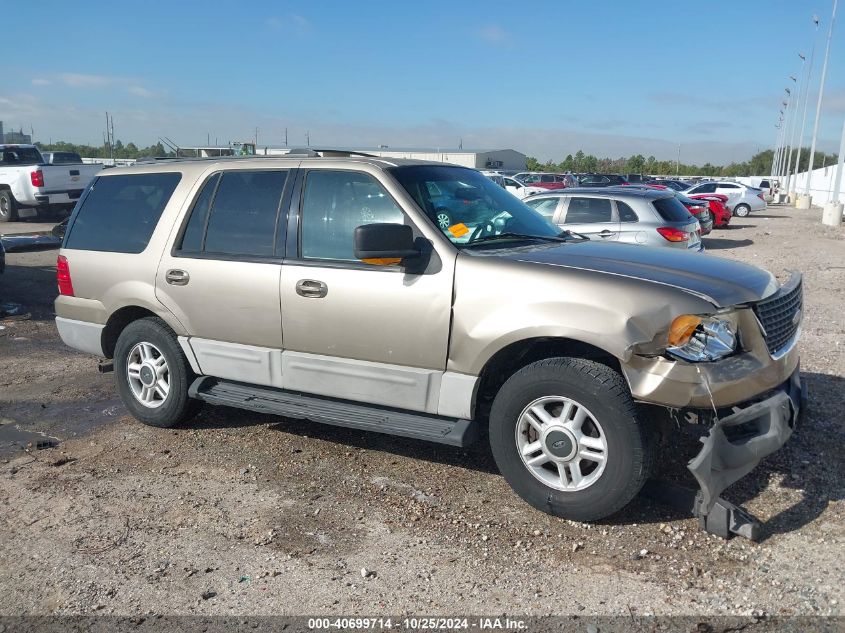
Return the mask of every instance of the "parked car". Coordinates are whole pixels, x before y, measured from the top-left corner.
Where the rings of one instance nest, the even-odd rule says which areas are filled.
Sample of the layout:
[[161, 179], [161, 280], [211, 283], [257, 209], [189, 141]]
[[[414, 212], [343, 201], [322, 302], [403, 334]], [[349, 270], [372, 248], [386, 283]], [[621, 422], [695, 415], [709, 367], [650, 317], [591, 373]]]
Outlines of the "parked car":
[[[797, 340], [803, 311], [800, 274], [781, 287], [772, 274], [736, 261], [685, 252], [698, 226], [678, 200], [664, 191], [582, 190], [564, 193], [563, 221], [613, 217], [645, 237], [664, 227], [683, 248], [648, 248], [595, 242], [565, 232], [476, 171], [459, 166], [398, 159], [292, 156], [284, 158], [186, 160], [102, 171], [75, 207], [57, 261], [56, 325], [64, 343], [112, 362], [116, 387], [130, 414], [152, 427], [171, 427], [195, 417], [202, 402], [460, 446], [473, 442], [483, 424], [498, 468], [522, 499], [545, 512], [579, 521], [597, 520], [620, 510], [637, 495], [657, 461], [667, 461], [684, 443], [658, 443], [660, 412], [697, 413], [704, 430], [699, 453], [688, 465], [702, 489], [694, 508], [704, 527], [718, 534], [753, 533], [747, 517], [719, 495], [787, 441], [803, 407]], [[481, 205], [472, 224], [439, 225], [435, 216], [439, 198], [465, 187], [479, 190]]]
[[707, 202], [714, 222], [714, 226], [718, 228], [725, 228], [729, 225], [732, 215], [732, 211], [728, 204], [728, 196], [720, 194], [693, 194], [690, 198], [697, 200], [702, 200]]
[[575, 178], [569, 174], [544, 173], [534, 172], [522, 172], [513, 176], [513, 178], [526, 185], [538, 187], [548, 190], [562, 189], [568, 187], [576, 186], [577, 182]]
[[625, 178], [628, 183], [635, 184], [644, 184], [649, 178], [640, 174], [626, 174]]
[[505, 189], [520, 199], [524, 199], [529, 196], [550, 191], [546, 188], [534, 185], [526, 185], [514, 178], [508, 177], [503, 177], [504, 185]]
[[64, 165], [67, 164], [83, 164], [83, 160], [79, 154], [74, 152], [69, 152], [49, 151], [41, 153], [45, 164], [55, 165], [60, 164]]
[[683, 195], [679, 192], [675, 192], [676, 197], [699, 222], [702, 236], [708, 235], [712, 230], [714, 222], [709, 210], [709, 206], [707, 202], [702, 200], [695, 200]]
[[562, 228], [585, 236], [592, 240], [627, 243], [698, 251], [702, 251], [701, 228], [698, 221], [675, 196], [673, 192], [656, 190], [639, 186], [626, 186], [599, 189], [581, 188], [532, 196], [525, 203]]
[[34, 217], [41, 212], [58, 211], [69, 212], [84, 189], [101, 169], [100, 165], [46, 165], [37, 147], [33, 145], [3, 144], [0, 148], [0, 222], [9, 222], [25, 217]]
[[719, 182], [705, 182], [692, 187], [682, 192], [687, 196], [695, 194], [716, 193], [727, 195], [732, 206], [734, 215], [741, 217], [747, 217], [751, 211], [762, 211], [768, 207], [763, 193], [760, 189], [732, 182]]
[[676, 190], [677, 191], [683, 191], [691, 187], [692, 183], [680, 180], [664, 179], [654, 179], [646, 181], [646, 184], [653, 185], [659, 185], [668, 187]]
[[628, 181], [622, 176], [614, 174], [585, 174], [579, 179], [580, 187], [603, 187], [616, 186], [628, 184]]
[[497, 174], [482, 172], [483, 174], [515, 196], [520, 199], [539, 193], [544, 193], [549, 190], [543, 187], [526, 185], [519, 181], [511, 177], [504, 176]]

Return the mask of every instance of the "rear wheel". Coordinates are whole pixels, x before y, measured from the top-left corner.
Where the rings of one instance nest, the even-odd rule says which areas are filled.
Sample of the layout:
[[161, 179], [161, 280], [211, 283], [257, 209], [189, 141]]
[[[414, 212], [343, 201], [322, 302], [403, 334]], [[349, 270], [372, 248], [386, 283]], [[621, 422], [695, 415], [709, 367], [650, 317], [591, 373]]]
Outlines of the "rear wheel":
[[123, 402], [135, 418], [148, 425], [167, 428], [189, 419], [197, 413], [201, 403], [188, 397], [188, 388], [195, 377], [174, 333], [161, 319], [148, 317], [130, 323], [119, 336], [115, 347], [114, 362], [116, 383]]
[[0, 191], [0, 222], [10, 222], [18, 220], [17, 211], [17, 203], [10, 190], [6, 189]]
[[734, 214], [739, 217], [745, 217], [749, 215], [750, 211], [750, 207], [746, 204], [741, 204], [736, 206], [734, 210]]
[[514, 490], [526, 501], [539, 510], [569, 519], [584, 521], [601, 519], [621, 509], [638, 493], [650, 473], [653, 449], [651, 436], [637, 418], [636, 408], [624, 380], [618, 372], [597, 362], [578, 358], [552, 358], [531, 364], [514, 374], [501, 388], [494, 401], [490, 416], [490, 443], [498, 467]]

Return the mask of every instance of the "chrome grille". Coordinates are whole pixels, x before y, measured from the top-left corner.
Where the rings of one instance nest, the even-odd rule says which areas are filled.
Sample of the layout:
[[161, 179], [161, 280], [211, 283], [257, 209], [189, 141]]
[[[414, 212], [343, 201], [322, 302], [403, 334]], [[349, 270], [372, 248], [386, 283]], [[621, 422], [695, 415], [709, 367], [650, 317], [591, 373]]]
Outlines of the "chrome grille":
[[803, 302], [803, 297], [801, 276], [796, 274], [772, 297], [754, 305], [753, 309], [765, 332], [765, 338], [769, 352], [774, 355], [781, 351], [794, 337], [800, 325]]

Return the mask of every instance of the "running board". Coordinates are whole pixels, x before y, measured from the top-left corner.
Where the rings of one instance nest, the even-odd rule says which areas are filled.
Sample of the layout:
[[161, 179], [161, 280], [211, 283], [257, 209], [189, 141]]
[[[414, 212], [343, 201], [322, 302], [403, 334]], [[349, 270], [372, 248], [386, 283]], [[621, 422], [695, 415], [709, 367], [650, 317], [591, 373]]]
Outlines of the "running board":
[[189, 388], [189, 396], [216, 405], [224, 405], [264, 413], [338, 426], [382, 433], [461, 447], [468, 446], [478, 438], [478, 424], [471, 421], [445, 418], [424, 414], [407, 412], [280, 390], [275, 388], [250, 385], [206, 376], [197, 378]]

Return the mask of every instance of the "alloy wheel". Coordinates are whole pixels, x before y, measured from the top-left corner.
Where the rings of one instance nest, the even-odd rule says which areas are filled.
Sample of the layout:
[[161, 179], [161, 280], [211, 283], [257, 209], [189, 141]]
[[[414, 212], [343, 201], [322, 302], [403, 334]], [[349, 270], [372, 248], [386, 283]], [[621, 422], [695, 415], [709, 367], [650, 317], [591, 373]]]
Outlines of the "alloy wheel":
[[533, 401], [522, 411], [517, 422], [515, 438], [518, 452], [524, 465], [533, 476], [547, 486], [561, 491], [572, 492], [583, 490], [597, 482], [604, 471], [608, 457], [608, 446], [605, 434], [600, 424], [588, 409], [576, 401], [562, 396], [548, 396]]
[[154, 344], [147, 342], [139, 342], [132, 348], [127, 358], [126, 373], [129, 386], [135, 398], [143, 405], [149, 408], [156, 408], [164, 404], [170, 390], [170, 373], [167, 361], [162, 352]]

